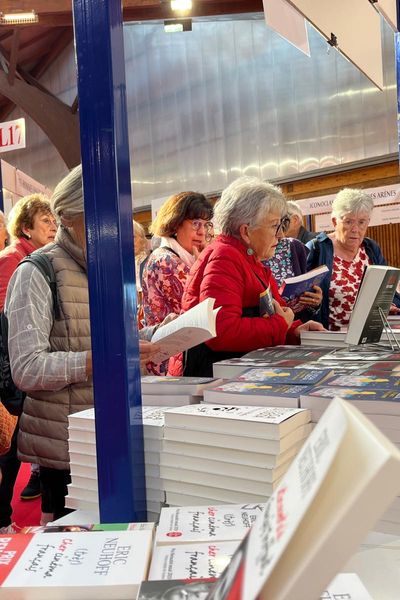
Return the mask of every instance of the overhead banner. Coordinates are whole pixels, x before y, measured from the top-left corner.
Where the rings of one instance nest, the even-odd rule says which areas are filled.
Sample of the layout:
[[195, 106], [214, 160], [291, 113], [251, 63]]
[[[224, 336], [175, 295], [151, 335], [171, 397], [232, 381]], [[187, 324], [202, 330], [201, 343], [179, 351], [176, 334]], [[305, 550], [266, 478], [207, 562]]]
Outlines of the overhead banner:
[[0, 153], [6, 152], [27, 147], [26, 146], [25, 127], [25, 118], [21, 118], [11, 121], [5, 122], [0, 124]]
[[332, 40], [332, 44], [376, 85], [379, 89], [383, 90], [383, 70], [380, 15], [368, 0], [288, 0], [302, 15], [314, 25], [327, 40]]
[[306, 22], [303, 16], [291, 5], [285, 0], [263, 0], [264, 11], [266, 23], [270, 27], [294, 46], [310, 57], [310, 52], [307, 28]]
[[[304, 215], [308, 215], [330, 213], [333, 201], [336, 195], [336, 193], [324, 196], [301, 200], [297, 200], [296, 203], [301, 209]], [[374, 202], [375, 206], [390, 204], [393, 204], [400, 201], [400, 184], [390, 185], [364, 189], [365, 192], [370, 195]]]
[[[376, 206], [373, 210], [371, 217], [370, 226], [376, 226], [400, 223], [400, 204], [391, 204], [393, 205], [380, 206]], [[314, 228], [316, 232], [324, 231], [328, 232], [333, 231], [333, 227], [330, 212], [329, 214], [316, 215]]]

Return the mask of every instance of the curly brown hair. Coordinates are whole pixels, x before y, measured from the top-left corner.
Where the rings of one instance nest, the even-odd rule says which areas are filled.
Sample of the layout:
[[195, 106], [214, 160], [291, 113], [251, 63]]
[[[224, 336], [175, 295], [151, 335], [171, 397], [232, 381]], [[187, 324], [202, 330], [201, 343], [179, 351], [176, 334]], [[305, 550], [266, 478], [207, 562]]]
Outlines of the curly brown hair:
[[26, 237], [23, 231], [23, 228], [27, 228], [32, 229], [34, 224], [34, 218], [38, 213], [48, 215], [46, 214], [52, 215], [52, 213], [49, 200], [43, 194], [32, 194], [22, 198], [15, 204], [10, 213], [8, 221], [8, 229], [12, 237], [17, 238]]
[[162, 205], [156, 217], [150, 226], [149, 231], [154, 235], [160, 237], [171, 237], [176, 234], [178, 229], [185, 219], [204, 219], [208, 221], [212, 219], [213, 213], [213, 208], [209, 200], [203, 194], [189, 191], [180, 193], [172, 196]]

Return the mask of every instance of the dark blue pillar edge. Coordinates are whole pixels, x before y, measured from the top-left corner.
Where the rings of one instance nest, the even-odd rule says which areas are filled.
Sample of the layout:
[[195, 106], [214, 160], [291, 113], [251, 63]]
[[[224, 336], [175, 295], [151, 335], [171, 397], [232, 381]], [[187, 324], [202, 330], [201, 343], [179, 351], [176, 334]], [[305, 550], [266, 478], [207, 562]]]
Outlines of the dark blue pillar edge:
[[140, 371], [136, 314], [137, 309], [133, 254], [132, 209], [126, 101], [125, 70], [121, 4], [120, 0], [74, 0], [73, 11], [78, 77], [78, 87], [86, 229], [93, 365], [100, 514], [101, 522], [123, 522], [146, 520], [146, 497], [140, 383]]

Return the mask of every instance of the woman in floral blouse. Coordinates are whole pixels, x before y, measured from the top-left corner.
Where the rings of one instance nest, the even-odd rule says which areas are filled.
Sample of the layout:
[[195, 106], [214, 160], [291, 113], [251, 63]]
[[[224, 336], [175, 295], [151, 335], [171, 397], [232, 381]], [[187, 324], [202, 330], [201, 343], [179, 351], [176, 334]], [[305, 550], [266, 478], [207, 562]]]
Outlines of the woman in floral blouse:
[[[144, 269], [142, 282], [143, 302], [145, 326], [160, 324], [169, 313], [180, 313], [183, 290], [188, 274], [198, 255], [205, 246], [207, 234], [212, 230], [211, 220], [213, 213], [212, 205], [202, 194], [193, 192], [182, 192], [171, 197], [163, 204], [150, 228], [151, 234], [161, 237], [161, 244], [150, 256]], [[155, 374], [165, 375], [167, 370], [167, 362], [159, 365], [151, 365], [150, 370]]]

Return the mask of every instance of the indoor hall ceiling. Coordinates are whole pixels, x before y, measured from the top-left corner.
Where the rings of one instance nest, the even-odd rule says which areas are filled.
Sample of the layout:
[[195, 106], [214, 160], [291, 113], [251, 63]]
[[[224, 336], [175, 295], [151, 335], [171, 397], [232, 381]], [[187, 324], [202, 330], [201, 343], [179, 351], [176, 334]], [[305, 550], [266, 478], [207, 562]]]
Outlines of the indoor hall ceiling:
[[[4, 13], [35, 10], [39, 19], [37, 24], [13, 26], [0, 25], [0, 68], [7, 76], [6, 85], [12, 85], [15, 78], [46, 92], [39, 82], [40, 78], [59, 55], [73, 40], [72, 18], [72, 0], [0, 0], [0, 11]], [[197, 17], [258, 12], [263, 10], [262, 0], [193, 0], [193, 7], [188, 16]], [[123, 21], [161, 20], [175, 18], [179, 15], [171, 10], [169, 1], [161, 0], [123, 0]], [[13, 100], [5, 95], [4, 88], [0, 92], [0, 122], [5, 121], [19, 100]], [[77, 106], [76, 101], [70, 110], [76, 111]]]

